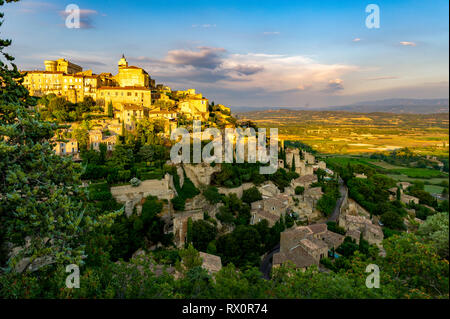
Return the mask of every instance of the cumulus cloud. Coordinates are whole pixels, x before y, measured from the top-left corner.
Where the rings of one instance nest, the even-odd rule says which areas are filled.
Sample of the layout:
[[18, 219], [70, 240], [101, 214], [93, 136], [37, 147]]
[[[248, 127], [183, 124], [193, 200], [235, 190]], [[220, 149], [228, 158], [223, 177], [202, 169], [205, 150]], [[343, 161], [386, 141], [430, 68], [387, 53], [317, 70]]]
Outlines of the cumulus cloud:
[[165, 60], [166, 62], [179, 65], [187, 65], [195, 67], [210, 69], [214, 69], [218, 67], [222, 62], [221, 56], [226, 50], [222, 48], [202, 47], [198, 47], [199, 51], [185, 50], [173, 50], [169, 51]]
[[359, 42], [362, 40], [359, 38], [355, 38], [351, 41], [355, 42]]
[[399, 43], [403, 46], [414, 46], [412, 47], [416, 46], [416, 43], [407, 41], [402, 41]]
[[343, 84], [343, 80], [339, 78], [335, 78], [337, 79], [329, 80], [328, 83], [326, 87], [323, 91], [328, 93], [332, 93], [343, 90], [344, 88]]
[[257, 95], [298, 94], [333, 94], [339, 91], [343, 91], [343, 85], [342, 78], [345, 74], [359, 70], [356, 66], [344, 64], [328, 64], [319, 62], [307, 56], [297, 55], [284, 55], [253, 53], [243, 54], [235, 54], [227, 52], [224, 48], [203, 47], [192, 50], [182, 49], [169, 51], [163, 59], [156, 59], [145, 57], [128, 58], [147, 69], [152, 76], [159, 82], [164, 82], [174, 87], [183, 88], [195, 86], [208, 92], [219, 91], [235, 92], [237, 97], [242, 93]]

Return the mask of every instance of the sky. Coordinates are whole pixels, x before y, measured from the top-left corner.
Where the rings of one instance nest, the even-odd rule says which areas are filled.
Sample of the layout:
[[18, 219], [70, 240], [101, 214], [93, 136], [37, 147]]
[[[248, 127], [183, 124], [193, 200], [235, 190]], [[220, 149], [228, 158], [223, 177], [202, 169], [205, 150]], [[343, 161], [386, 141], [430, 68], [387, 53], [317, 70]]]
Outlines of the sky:
[[[361, 101], [397, 98], [449, 98], [449, 0], [411, 1], [346, 0], [296, 1], [233, 0], [219, 1], [160, 0], [124, 1], [111, 0], [70, 2], [58, 0], [22, 1], [2, 6], [5, 17], [0, 32], [1, 38], [12, 38], [13, 44], [7, 51], [15, 56], [18, 67], [23, 70], [44, 69], [43, 61], [62, 57], [96, 73], [106, 72], [117, 73], [117, 62], [124, 53], [129, 63], [144, 68], [156, 82], [168, 85], [174, 89], [194, 88], [212, 101], [233, 107], [282, 107], [311, 108], [349, 104]], [[65, 8], [72, 3], [81, 9], [81, 28], [67, 28]], [[367, 28], [366, 23], [366, 6], [373, 3], [379, 6], [379, 28]]]

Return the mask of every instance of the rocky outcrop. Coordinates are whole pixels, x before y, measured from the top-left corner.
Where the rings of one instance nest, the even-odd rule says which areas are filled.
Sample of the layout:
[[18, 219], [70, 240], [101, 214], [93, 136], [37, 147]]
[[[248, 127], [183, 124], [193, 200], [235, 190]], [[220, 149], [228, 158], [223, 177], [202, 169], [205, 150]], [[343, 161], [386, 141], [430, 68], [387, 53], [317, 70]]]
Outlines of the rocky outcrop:
[[[216, 164], [214, 167], [207, 163], [202, 163], [198, 164], [182, 164], [187, 177], [193, 182], [196, 187], [200, 187], [202, 185], [210, 185], [211, 181], [211, 177], [213, 173], [218, 172], [221, 170], [220, 164]], [[180, 183], [181, 186], [181, 180]]]
[[174, 183], [171, 182], [172, 176], [167, 173], [164, 178], [160, 180], [155, 179], [142, 181], [140, 185], [135, 187], [130, 185], [119, 186], [111, 187], [111, 193], [117, 202], [125, 204], [125, 213], [128, 218], [132, 214], [135, 206], [139, 214], [142, 208], [141, 204], [143, 199], [151, 195], [159, 198], [157, 199], [165, 199], [169, 200], [173, 198], [174, 192], [170, 185]]

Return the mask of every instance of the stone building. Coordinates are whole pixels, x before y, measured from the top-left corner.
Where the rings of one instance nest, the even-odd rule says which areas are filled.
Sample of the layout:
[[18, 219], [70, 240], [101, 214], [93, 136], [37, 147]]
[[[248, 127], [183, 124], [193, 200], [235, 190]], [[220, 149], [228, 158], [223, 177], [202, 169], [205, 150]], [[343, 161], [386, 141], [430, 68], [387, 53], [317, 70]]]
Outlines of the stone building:
[[173, 222], [172, 231], [174, 235], [174, 241], [175, 245], [179, 248], [184, 247], [185, 243], [186, 245], [188, 227], [188, 223], [189, 217], [192, 221], [192, 222], [203, 219], [203, 211], [194, 211], [192, 212], [187, 212], [177, 213], [174, 217], [172, 221]]
[[315, 224], [307, 226], [301, 226], [286, 230], [280, 234], [280, 252], [275, 254], [273, 258], [273, 266], [276, 267], [289, 261], [293, 262], [296, 267], [300, 269], [306, 269], [313, 265], [319, 265], [321, 259], [328, 256], [328, 251], [339, 246], [344, 241], [344, 236], [328, 231], [326, 224]]

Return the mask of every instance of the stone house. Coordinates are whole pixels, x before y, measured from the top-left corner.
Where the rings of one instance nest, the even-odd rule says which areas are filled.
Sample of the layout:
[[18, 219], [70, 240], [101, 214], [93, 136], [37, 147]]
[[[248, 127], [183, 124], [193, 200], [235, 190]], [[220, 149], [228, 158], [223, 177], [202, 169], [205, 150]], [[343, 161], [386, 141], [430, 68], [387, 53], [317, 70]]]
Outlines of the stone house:
[[316, 183], [318, 180], [316, 175], [312, 174], [310, 175], [304, 175], [297, 178], [291, 181], [291, 184], [294, 189], [298, 186], [301, 186], [305, 188], [305, 189], [309, 188], [311, 184]]
[[209, 274], [213, 274], [221, 270], [222, 268], [221, 257], [219, 256], [214, 255], [202, 252], [199, 252], [200, 258], [201, 258], [203, 262], [201, 267], [208, 271]]
[[344, 236], [328, 231], [326, 224], [314, 224], [307, 226], [301, 226], [291, 229], [285, 231], [280, 234], [280, 252], [275, 254], [274, 253], [273, 262], [274, 267], [278, 266], [287, 262], [288, 260], [294, 263], [295, 266], [300, 269], [306, 269], [313, 265], [319, 265], [321, 259], [328, 256], [328, 251], [339, 246], [344, 241]]

